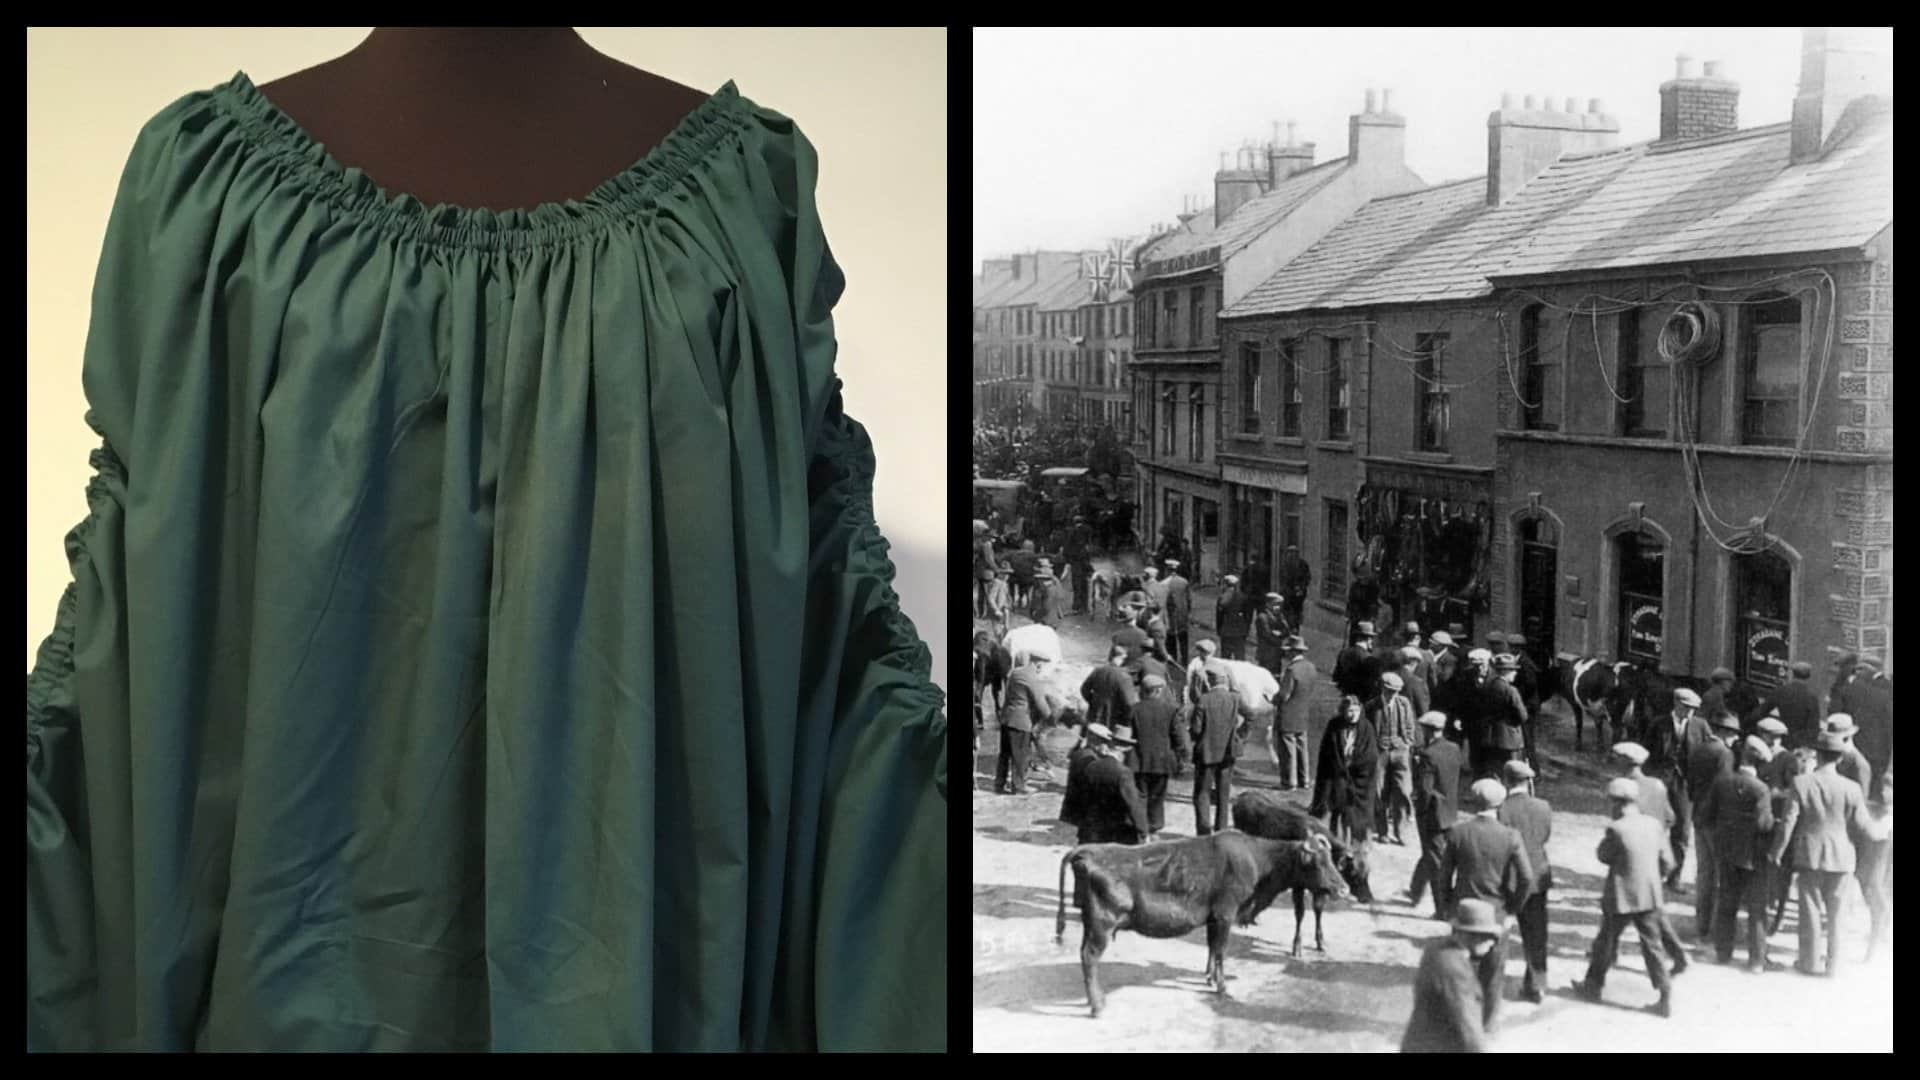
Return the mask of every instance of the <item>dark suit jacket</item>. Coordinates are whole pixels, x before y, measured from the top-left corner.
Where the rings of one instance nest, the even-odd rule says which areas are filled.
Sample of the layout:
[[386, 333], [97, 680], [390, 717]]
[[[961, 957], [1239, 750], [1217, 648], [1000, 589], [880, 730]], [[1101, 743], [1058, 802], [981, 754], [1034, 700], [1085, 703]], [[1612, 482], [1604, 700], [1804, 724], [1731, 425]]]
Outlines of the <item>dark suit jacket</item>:
[[1524, 726], [1528, 719], [1528, 709], [1518, 690], [1506, 678], [1494, 677], [1479, 689], [1484, 710], [1483, 719], [1486, 724], [1486, 745], [1496, 749], [1512, 751], [1522, 750], [1525, 746]]
[[1086, 770], [1099, 758], [1099, 754], [1089, 746], [1083, 745], [1071, 750], [1068, 756], [1068, 769], [1066, 789], [1058, 816], [1061, 821], [1077, 826], [1084, 826], [1088, 791], [1084, 778]]
[[1735, 766], [1733, 753], [1720, 739], [1710, 737], [1692, 748], [1687, 759], [1687, 790], [1696, 811], [1708, 796], [1718, 778], [1734, 771]]
[[1352, 752], [1342, 752], [1342, 723], [1329, 723], [1322, 736], [1316, 771], [1312, 812], [1344, 816], [1354, 836], [1366, 835], [1373, 817], [1373, 775], [1378, 766], [1379, 744], [1372, 726], [1363, 716], [1356, 725]]
[[1104, 663], [1094, 668], [1080, 686], [1080, 692], [1088, 704], [1085, 721], [1114, 727], [1128, 724], [1130, 710], [1139, 698], [1132, 676], [1122, 667]]
[[1166, 613], [1169, 625], [1173, 627], [1183, 627], [1189, 625], [1191, 614], [1190, 583], [1182, 576], [1176, 574], [1167, 578]]
[[1237, 589], [1228, 589], [1219, 596], [1216, 605], [1216, 629], [1223, 638], [1245, 638], [1250, 632], [1251, 614], [1247, 608], [1247, 597]]
[[1517, 913], [1537, 885], [1522, 837], [1518, 832], [1495, 819], [1477, 815], [1457, 822], [1450, 831], [1442, 854], [1440, 870], [1441, 880], [1452, 883], [1454, 900], [1477, 898], [1502, 906], [1510, 913]]
[[1349, 694], [1359, 697], [1363, 702], [1372, 699], [1377, 689], [1378, 666], [1371, 653], [1358, 647], [1349, 645], [1338, 654], [1332, 677], [1335, 684], [1342, 694]]
[[1819, 697], [1809, 680], [1790, 678], [1763, 698], [1752, 714], [1755, 721], [1766, 716], [1775, 707], [1779, 708], [1781, 721], [1788, 729], [1788, 741], [1794, 745], [1808, 745], [1819, 732], [1822, 718]]
[[1681, 794], [1686, 796], [1687, 780], [1686, 766], [1694, 748], [1711, 739], [1711, 730], [1705, 721], [1697, 715], [1687, 722], [1682, 732], [1676, 735], [1671, 712], [1653, 717], [1646, 726], [1642, 742], [1650, 754], [1643, 768], [1646, 774], [1661, 778], [1671, 790], [1676, 785], [1682, 789]]
[[1176, 773], [1178, 764], [1190, 751], [1188, 736], [1178, 704], [1163, 691], [1160, 695], [1143, 700], [1132, 709], [1133, 732], [1138, 744], [1135, 751], [1136, 772], [1148, 775], [1168, 775]]
[[[1078, 824], [1081, 843], [1139, 843], [1149, 831], [1146, 807], [1132, 774], [1119, 760], [1098, 756], [1083, 768], [1079, 776], [1082, 792]], [[1070, 770], [1068, 799], [1072, 799], [1074, 779]]]
[[1314, 665], [1301, 653], [1281, 673], [1279, 694], [1277, 698], [1279, 731], [1290, 733], [1306, 733], [1314, 702], [1314, 694], [1318, 681], [1318, 674]]
[[1523, 794], [1510, 794], [1497, 812], [1497, 821], [1511, 828], [1520, 835], [1535, 877], [1535, 893], [1545, 892], [1552, 887], [1551, 869], [1546, 849], [1551, 833], [1551, 806], [1546, 800]]
[[1052, 719], [1055, 713], [1047, 704], [1042, 683], [1032, 667], [1024, 666], [1015, 669], [1009, 676], [1004, 706], [1000, 714], [1000, 723], [1010, 729], [1032, 732], [1035, 719], [1043, 721]]
[[1402, 1052], [1476, 1052], [1485, 1049], [1484, 1004], [1488, 988], [1480, 981], [1479, 966], [1466, 948], [1450, 935], [1427, 944], [1414, 980], [1414, 1008], [1401, 1045]]
[[1662, 882], [1675, 864], [1669, 837], [1669, 829], [1656, 819], [1630, 810], [1624, 816], [1609, 822], [1604, 835], [1596, 850], [1597, 859], [1610, 868], [1602, 894], [1602, 911], [1611, 914], [1630, 914], [1658, 909], [1663, 901]]
[[1457, 818], [1458, 794], [1462, 761], [1459, 746], [1443, 737], [1414, 751], [1412, 772], [1415, 793], [1414, 802], [1416, 812], [1428, 829], [1447, 829], [1453, 826]]
[[1208, 691], [1191, 710], [1189, 734], [1193, 737], [1193, 759], [1196, 765], [1211, 765], [1231, 762], [1239, 758], [1242, 739], [1238, 736], [1243, 707], [1241, 700], [1229, 687], [1221, 686]]
[[1282, 647], [1288, 637], [1284, 616], [1277, 611], [1262, 607], [1252, 616], [1252, 625], [1256, 648], [1256, 662], [1272, 671], [1279, 668], [1283, 659]]
[[1714, 838], [1714, 850], [1721, 861], [1742, 869], [1753, 869], [1764, 864], [1773, 823], [1770, 789], [1756, 774], [1743, 770], [1734, 770], [1719, 776], [1712, 784], [1695, 817], [1695, 827], [1708, 831]]

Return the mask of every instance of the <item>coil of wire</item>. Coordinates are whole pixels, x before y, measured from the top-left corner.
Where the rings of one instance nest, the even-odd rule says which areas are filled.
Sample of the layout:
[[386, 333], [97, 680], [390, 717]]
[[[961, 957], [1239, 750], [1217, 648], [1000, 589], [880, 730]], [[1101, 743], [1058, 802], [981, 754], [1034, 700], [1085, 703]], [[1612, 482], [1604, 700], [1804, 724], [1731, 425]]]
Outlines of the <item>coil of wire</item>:
[[1687, 301], [1678, 305], [1661, 327], [1657, 344], [1659, 355], [1669, 363], [1703, 363], [1718, 353], [1722, 329], [1719, 316], [1712, 307], [1697, 301]]

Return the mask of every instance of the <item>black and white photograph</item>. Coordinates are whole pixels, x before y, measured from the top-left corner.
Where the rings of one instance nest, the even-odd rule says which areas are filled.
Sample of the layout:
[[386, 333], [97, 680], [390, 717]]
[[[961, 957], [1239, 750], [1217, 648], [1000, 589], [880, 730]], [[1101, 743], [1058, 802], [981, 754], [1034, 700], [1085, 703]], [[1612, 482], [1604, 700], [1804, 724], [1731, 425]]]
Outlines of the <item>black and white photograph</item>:
[[1892, 1047], [1893, 152], [1891, 27], [1752, 28], [974, 29], [972, 34], [971, 1041], [975, 1051], [1640, 1052], [1890, 1051]]

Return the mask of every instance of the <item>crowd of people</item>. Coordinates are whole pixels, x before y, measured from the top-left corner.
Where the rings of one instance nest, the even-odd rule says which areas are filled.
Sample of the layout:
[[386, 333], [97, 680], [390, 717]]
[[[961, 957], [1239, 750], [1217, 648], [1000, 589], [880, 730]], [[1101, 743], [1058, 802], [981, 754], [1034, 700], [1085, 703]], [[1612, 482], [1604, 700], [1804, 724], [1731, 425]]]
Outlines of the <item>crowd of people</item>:
[[[1812, 665], [1796, 662], [1787, 681], [1763, 694], [1721, 669], [1695, 688], [1624, 664], [1602, 698], [1587, 700], [1567, 673], [1541, 673], [1520, 634], [1490, 633], [1475, 647], [1458, 624], [1428, 632], [1409, 622], [1385, 645], [1371, 620], [1356, 619], [1329, 676], [1340, 696], [1310, 762], [1305, 745], [1319, 674], [1299, 633], [1299, 592], [1283, 563], [1276, 592], [1227, 574], [1215, 606], [1217, 635], [1191, 641], [1193, 591], [1176, 556], [1110, 584], [1108, 610], [1119, 624], [1108, 660], [1083, 680], [1077, 700], [1050, 698], [1043, 687], [1054, 657], [1034, 656], [1018, 667], [992, 634], [975, 639], [976, 739], [985, 702], [997, 706], [1002, 739], [994, 790], [1024, 794], [1032, 731], [1053, 722], [1078, 727], [1060, 819], [1075, 827], [1079, 843], [1146, 844], [1166, 829], [1167, 782], [1193, 767], [1194, 833], [1226, 829], [1235, 768], [1250, 740], [1263, 740], [1282, 789], [1311, 792], [1309, 808], [1340, 841], [1362, 852], [1372, 842], [1420, 847], [1405, 897], [1417, 907], [1428, 892], [1451, 934], [1430, 945], [1421, 963], [1405, 1049], [1474, 1049], [1486, 1044], [1503, 1001], [1509, 918], [1518, 929], [1526, 969], [1520, 996], [1538, 1002], [1545, 992], [1552, 807], [1535, 794], [1542, 701], [1558, 692], [1575, 709], [1613, 715], [1611, 818], [1596, 854], [1608, 871], [1601, 893], [1601, 927], [1576, 994], [1598, 1000], [1626, 928], [1636, 930], [1661, 1017], [1671, 1015], [1672, 980], [1692, 961], [1662, 906], [1695, 853], [1693, 946], [1728, 964], [1743, 941], [1749, 971], [1770, 970], [1766, 941], [1793, 899], [1799, 911], [1798, 971], [1829, 976], [1839, 970], [1840, 893], [1847, 877], [1857, 877], [1873, 914], [1872, 941], [1883, 934], [1891, 828], [1891, 683], [1872, 660], [1847, 657], [1824, 701], [1811, 684]], [[1046, 588], [1048, 559], [1036, 556], [1031, 591]], [[1075, 590], [1075, 610], [1090, 610], [1091, 595]], [[1855, 712], [1872, 717], [1871, 736]]]

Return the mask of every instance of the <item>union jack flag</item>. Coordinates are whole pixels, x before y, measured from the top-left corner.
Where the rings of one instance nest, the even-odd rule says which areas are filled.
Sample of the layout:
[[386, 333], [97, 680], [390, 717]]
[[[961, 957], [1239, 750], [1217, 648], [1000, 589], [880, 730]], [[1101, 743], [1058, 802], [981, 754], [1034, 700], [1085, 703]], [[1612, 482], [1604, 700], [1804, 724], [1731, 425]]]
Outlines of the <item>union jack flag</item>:
[[1106, 303], [1113, 295], [1131, 290], [1135, 265], [1135, 253], [1139, 245], [1134, 238], [1111, 240], [1106, 251], [1084, 254], [1082, 261], [1082, 277], [1090, 282], [1093, 301]]

